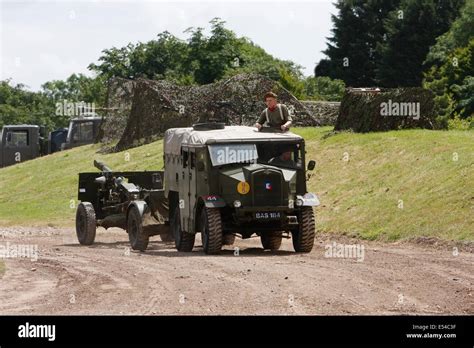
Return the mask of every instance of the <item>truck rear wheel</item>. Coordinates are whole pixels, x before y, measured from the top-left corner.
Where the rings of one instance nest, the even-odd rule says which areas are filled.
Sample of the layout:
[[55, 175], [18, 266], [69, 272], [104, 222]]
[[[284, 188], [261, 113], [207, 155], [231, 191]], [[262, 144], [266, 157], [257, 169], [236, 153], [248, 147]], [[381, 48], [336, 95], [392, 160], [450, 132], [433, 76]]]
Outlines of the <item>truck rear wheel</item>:
[[206, 254], [216, 254], [220, 252], [223, 244], [222, 223], [221, 219], [220, 210], [211, 208], [203, 207], [201, 214], [201, 228], [203, 248]]
[[270, 250], [274, 251], [279, 249], [281, 245], [282, 239], [282, 232], [280, 231], [272, 231], [270, 232], [262, 233], [260, 237], [262, 245], [265, 250]]
[[303, 207], [299, 215], [299, 227], [297, 231], [292, 231], [292, 239], [294, 248], [296, 252], [309, 253], [312, 249], [314, 244], [315, 232], [315, 221], [313, 208], [311, 206]]
[[76, 232], [78, 240], [81, 245], [92, 245], [94, 242], [96, 234], [96, 217], [93, 205], [88, 202], [81, 202], [78, 206], [76, 214]]
[[143, 227], [141, 214], [136, 206], [132, 206], [128, 214], [127, 223], [127, 232], [129, 236], [129, 240], [131, 244], [132, 250], [146, 251], [149, 241], [149, 236], [144, 232]]
[[179, 207], [175, 207], [171, 223], [171, 230], [174, 237], [175, 245], [177, 250], [183, 252], [191, 252], [194, 246], [195, 240], [195, 234], [187, 233], [181, 229], [180, 218], [180, 211]]

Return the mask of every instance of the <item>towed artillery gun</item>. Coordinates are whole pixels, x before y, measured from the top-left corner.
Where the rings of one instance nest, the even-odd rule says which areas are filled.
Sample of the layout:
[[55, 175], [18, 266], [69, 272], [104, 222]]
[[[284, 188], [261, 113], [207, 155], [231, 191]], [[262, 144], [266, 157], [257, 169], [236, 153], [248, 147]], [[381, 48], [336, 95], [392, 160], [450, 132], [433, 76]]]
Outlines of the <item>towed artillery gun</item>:
[[318, 196], [307, 191], [308, 171], [314, 170], [314, 160], [307, 163], [304, 138], [290, 132], [258, 131], [254, 127], [238, 126], [228, 126], [213, 123], [196, 125], [186, 128], [173, 128], [166, 130], [164, 138], [164, 171], [136, 172], [114, 172], [100, 163], [95, 163], [102, 173], [79, 173], [79, 198], [82, 202], [78, 208], [76, 222], [77, 234], [81, 244], [93, 244], [96, 226], [126, 228], [133, 249], [145, 251], [150, 235], [172, 236], [178, 251], [189, 252], [193, 250], [196, 234], [200, 232], [204, 251], [207, 255], [219, 253], [223, 245], [232, 245], [236, 235], [244, 239], [259, 236], [264, 249], [279, 250], [283, 237], [291, 238], [295, 252], [310, 252], [313, 248], [315, 233], [315, 220], [313, 207], [319, 205]]
[[169, 231], [167, 200], [164, 196], [163, 183], [163, 171], [125, 172], [115, 172], [101, 162], [94, 161], [94, 166], [99, 169], [101, 173], [80, 173], [78, 198], [81, 202], [78, 206], [76, 214], [76, 232], [80, 244], [87, 245], [93, 244], [96, 234], [96, 228], [100, 226], [105, 228], [118, 227], [127, 231], [131, 245], [134, 250], [146, 250], [150, 236], [160, 234], [166, 235]]

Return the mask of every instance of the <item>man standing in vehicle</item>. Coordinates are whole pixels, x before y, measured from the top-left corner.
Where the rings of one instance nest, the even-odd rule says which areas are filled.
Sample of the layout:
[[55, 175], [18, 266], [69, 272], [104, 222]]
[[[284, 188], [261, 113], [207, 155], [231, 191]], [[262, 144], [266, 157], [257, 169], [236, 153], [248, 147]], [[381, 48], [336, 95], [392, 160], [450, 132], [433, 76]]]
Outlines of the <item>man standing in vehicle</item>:
[[292, 123], [292, 119], [287, 107], [283, 104], [277, 103], [277, 96], [274, 92], [269, 92], [264, 95], [267, 107], [261, 114], [255, 126], [260, 131], [265, 122], [272, 128], [283, 131], [288, 131]]

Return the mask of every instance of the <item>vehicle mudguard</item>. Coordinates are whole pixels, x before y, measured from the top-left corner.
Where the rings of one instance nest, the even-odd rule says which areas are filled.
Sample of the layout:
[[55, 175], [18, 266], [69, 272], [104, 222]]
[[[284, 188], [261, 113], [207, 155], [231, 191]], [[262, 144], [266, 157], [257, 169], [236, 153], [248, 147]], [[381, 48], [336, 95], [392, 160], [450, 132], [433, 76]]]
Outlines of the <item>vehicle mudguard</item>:
[[139, 200], [134, 200], [128, 205], [127, 210], [127, 216], [128, 218], [128, 213], [132, 206], [135, 206], [138, 210], [141, 216], [145, 213], [148, 207], [147, 203], [145, 201]]
[[313, 193], [307, 193], [303, 196], [298, 195], [297, 198], [303, 200], [303, 206], [318, 206], [321, 204], [317, 195]]
[[224, 199], [217, 195], [204, 195], [199, 197], [203, 200], [205, 206], [209, 208], [216, 208], [225, 207], [226, 205], [226, 201], [225, 203]]

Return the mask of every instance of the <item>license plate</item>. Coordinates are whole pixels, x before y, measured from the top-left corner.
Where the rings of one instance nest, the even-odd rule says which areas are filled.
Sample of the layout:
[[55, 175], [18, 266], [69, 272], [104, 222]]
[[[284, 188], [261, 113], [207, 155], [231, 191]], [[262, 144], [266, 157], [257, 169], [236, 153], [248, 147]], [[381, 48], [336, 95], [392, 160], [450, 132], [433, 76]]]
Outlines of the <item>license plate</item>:
[[267, 220], [280, 219], [281, 217], [281, 213], [279, 212], [258, 212], [256, 213], [255, 214], [255, 218], [259, 220]]

